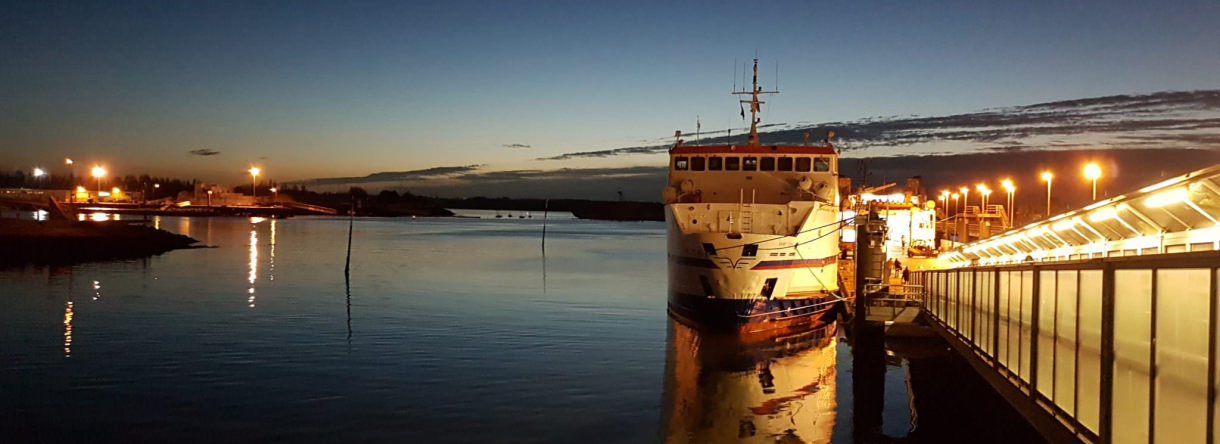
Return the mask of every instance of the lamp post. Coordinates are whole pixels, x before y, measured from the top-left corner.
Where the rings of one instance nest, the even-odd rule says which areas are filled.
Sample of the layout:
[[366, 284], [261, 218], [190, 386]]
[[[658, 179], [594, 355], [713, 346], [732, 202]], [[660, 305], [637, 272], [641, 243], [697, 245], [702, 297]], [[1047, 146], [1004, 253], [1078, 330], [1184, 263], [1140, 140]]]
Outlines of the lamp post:
[[986, 211], [988, 193], [983, 193], [988, 188], [983, 184], [976, 185], [976, 191], [980, 192], [980, 197], [981, 210], [984, 214]]
[[968, 211], [968, 201], [969, 187], [962, 187], [958, 190], [963, 194], [963, 206], [962, 208], [963, 212]]
[[45, 171], [40, 168], [34, 168], [32, 174], [35, 179], [35, 186], [40, 188], [41, 178], [46, 175]]
[[273, 197], [272, 201], [274, 202], [278, 201], [278, 188], [274, 187], [273, 187], [268, 190], [273, 193]]
[[257, 167], [251, 167], [248, 171], [252, 177], [252, 197], [256, 197], [256, 179], [259, 174], [261, 170]]
[[106, 175], [107, 171], [103, 167], [99, 166], [94, 166], [91, 171], [92, 175], [96, 178], [97, 182], [97, 191], [100, 198], [101, 191], [101, 181], [102, 177]]
[[1097, 163], [1090, 163], [1085, 165], [1083, 172], [1086, 178], [1092, 181], [1092, 200], [1096, 202], [1097, 181], [1101, 175], [1101, 169]]
[[961, 194], [959, 193], [952, 193], [951, 196], [953, 198], [954, 202], [954, 206], [955, 214], [959, 211], [958, 207], [960, 200]]
[[1014, 224], [1013, 217], [1015, 213], [1015, 185], [1011, 179], [1005, 179], [1001, 181], [1001, 186], [1005, 189], [1007, 196], [1007, 202], [1006, 204], [1009, 215], [1009, 228]]
[[1054, 176], [1052, 172], [1048, 171], [1044, 171], [1041, 175], [1041, 179], [1046, 182], [1047, 186], [1046, 201], [1046, 218], [1049, 218], [1051, 215], [1051, 200], [1052, 182]]

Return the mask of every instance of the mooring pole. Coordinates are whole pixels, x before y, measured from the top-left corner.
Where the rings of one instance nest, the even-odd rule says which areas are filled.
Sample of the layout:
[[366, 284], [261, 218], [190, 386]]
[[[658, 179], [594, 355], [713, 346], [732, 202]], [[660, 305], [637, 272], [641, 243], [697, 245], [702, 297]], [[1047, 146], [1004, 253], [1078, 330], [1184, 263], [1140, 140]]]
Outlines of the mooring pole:
[[873, 207], [855, 218], [856, 236], [856, 292], [854, 304], [855, 310], [852, 326], [852, 387], [854, 407], [852, 411], [852, 432], [853, 442], [862, 443], [878, 442], [882, 435], [885, 375], [886, 369], [884, 323], [867, 321], [868, 309], [868, 281], [882, 281], [886, 278], [884, 240], [886, 232], [885, 222], [876, 217]]

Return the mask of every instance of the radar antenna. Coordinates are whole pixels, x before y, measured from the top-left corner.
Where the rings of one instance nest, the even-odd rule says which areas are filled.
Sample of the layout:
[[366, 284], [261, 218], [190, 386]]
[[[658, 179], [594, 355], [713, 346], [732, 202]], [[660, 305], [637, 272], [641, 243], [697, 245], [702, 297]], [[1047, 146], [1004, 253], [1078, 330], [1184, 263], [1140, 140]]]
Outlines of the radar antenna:
[[764, 91], [758, 85], [758, 58], [753, 59], [753, 74], [752, 89], [749, 91], [735, 91], [731, 94], [738, 95], [750, 95], [750, 100], [740, 100], [741, 104], [750, 104], [750, 133], [748, 139], [748, 146], [759, 146], [759, 140], [757, 130], [757, 125], [760, 120], [757, 115], [760, 110], [760, 106], [766, 102], [759, 101], [759, 96], [765, 94], [778, 94], [779, 90], [771, 91]]

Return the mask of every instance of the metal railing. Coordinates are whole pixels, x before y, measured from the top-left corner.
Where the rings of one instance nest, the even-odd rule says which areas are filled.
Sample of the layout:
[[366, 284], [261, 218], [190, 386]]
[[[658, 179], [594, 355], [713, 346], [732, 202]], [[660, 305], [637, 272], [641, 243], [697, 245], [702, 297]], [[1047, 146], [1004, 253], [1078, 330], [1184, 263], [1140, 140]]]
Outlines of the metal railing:
[[1214, 442], [1216, 433], [1218, 323], [1217, 279], [1220, 274], [1220, 252], [1097, 259], [1070, 263], [1046, 263], [912, 272], [912, 282], [927, 288], [920, 302], [931, 319], [952, 337], [966, 345], [975, 358], [995, 374], [1079, 440], [1086, 442]]

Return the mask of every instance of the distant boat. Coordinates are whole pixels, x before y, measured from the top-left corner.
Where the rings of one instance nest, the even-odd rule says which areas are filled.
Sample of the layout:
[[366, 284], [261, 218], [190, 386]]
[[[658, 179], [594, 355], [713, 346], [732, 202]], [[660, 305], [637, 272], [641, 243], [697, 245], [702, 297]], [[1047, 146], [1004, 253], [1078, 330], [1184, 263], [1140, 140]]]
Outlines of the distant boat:
[[668, 304], [670, 316], [699, 328], [750, 333], [818, 322], [839, 300], [837, 260], [840, 252], [840, 213], [836, 154], [828, 136], [824, 146], [794, 145], [760, 145], [757, 132], [758, 95], [777, 92], [763, 90], [757, 86], [757, 62], [755, 58], [753, 90], [734, 93], [749, 95], [751, 126], [747, 145], [684, 146], [680, 139], [670, 151], [669, 180], [664, 192], [668, 231], [669, 291]]

